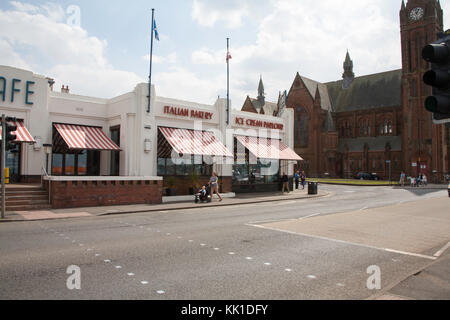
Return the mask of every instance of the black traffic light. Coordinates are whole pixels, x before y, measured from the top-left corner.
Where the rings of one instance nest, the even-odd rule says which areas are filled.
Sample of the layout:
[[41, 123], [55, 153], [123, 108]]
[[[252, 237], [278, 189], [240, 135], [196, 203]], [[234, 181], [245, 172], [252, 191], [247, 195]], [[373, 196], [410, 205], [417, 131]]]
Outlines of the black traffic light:
[[9, 118], [7, 118], [6, 125], [6, 134], [5, 132], [6, 138], [6, 145], [5, 147], [7, 151], [12, 150], [14, 150], [16, 146], [15, 145], [15, 141], [17, 138], [16, 134], [12, 133], [18, 130], [16, 125], [9, 124], [11, 123], [8, 121], [14, 121], [15, 123], [15, 119]]
[[441, 123], [450, 121], [450, 29], [444, 33], [438, 34], [439, 40], [424, 47], [422, 53], [423, 59], [431, 63], [431, 69], [424, 74], [423, 80], [427, 85], [432, 86], [432, 96], [427, 97], [425, 101], [425, 107], [428, 111], [432, 112], [435, 122]]

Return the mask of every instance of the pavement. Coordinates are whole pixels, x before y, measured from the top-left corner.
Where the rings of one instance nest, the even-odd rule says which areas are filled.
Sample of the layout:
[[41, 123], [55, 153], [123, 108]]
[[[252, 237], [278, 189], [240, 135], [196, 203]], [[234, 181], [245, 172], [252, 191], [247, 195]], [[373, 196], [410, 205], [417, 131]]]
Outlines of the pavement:
[[410, 276], [396, 285], [382, 293], [371, 297], [372, 300], [450, 300], [450, 252], [447, 251], [442, 258], [432, 263], [427, 267]]
[[221, 203], [215, 195], [212, 203], [208, 203], [194, 204], [194, 196], [192, 196], [193, 200], [189, 202], [168, 203], [156, 205], [149, 205], [145, 204], [135, 205], [111, 206], [62, 209], [39, 210], [31, 211], [19, 211], [7, 212], [5, 219], [0, 220], [2, 222], [36, 221], [43, 220], [62, 219], [121, 214], [127, 214], [136, 213], [170, 211], [188, 209], [195, 207], [202, 208], [210, 208], [268, 202], [305, 199], [311, 199], [328, 196], [331, 193], [324, 191], [319, 191], [317, 195], [308, 195], [308, 191], [306, 187], [305, 190], [294, 190], [289, 193], [260, 193], [242, 194], [238, 195], [234, 198], [224, 198]]

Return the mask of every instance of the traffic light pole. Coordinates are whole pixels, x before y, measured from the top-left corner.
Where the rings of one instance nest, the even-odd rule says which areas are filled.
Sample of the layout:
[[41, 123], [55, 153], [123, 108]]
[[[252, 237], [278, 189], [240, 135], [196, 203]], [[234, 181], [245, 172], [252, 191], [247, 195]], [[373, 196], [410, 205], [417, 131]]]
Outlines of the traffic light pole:
[[3, 113], [1, 122], [2, 128], [2, 133], [1, 154], [1, 207], [2, 205], [1, 212], [1, 219], [5, 219], [6, 205], [6, 200], [5, 179], [5, 166], [6, 156], [5, 158], [6, 150], [6, 117]]

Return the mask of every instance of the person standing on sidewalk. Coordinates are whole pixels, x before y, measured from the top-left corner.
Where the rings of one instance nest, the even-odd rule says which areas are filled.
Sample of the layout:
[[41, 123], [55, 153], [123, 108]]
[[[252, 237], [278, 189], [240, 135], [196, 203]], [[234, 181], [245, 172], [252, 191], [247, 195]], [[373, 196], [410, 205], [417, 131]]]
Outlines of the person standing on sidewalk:
[[289, 179], [285, 172], [283, 172], [282, 181], [283, 186], [282, 187], [282, 193], [284, 194], [286, 188], [287, 188], [287, 192], [290, 193], [289, 183]]
[[402, 171], [400, 178], [400, 183], [403, 188], [405, 184], [406, 174]]
[[300, 180], [300, 176], [299, 171], [296, 171], [295, 176], [294, 174], [295, 182], [295, 187], [297, 191], [299, 188]]
[[304, 171], [303, 170], [300, 176], [301, 178], [301, 183], [304, 191], [305, 188], [306, 182], [306, 175]]
[[210, 179], [211, 197], [213, 197], [214, 193], [218, 196], [220, 200], [219, 201], [221, 202], [223, 200], [220, 194], [219, 193], [219, 186], [218, 181], [219, 183], [218, 177], [215, 171], [214, 173], [213, 171], [212, 176]]

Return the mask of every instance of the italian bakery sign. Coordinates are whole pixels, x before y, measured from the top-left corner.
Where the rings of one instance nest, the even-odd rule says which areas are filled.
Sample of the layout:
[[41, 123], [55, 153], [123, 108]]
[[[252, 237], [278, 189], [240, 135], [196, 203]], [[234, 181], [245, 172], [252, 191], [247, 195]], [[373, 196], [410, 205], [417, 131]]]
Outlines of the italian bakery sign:
[[239, 126], [245, 126], [252, 127], [269, 129], [282, 131], [284, 128], [284, 124], [277, 123], [268, 121], [259, 120], [242, 118], [243, 117], [236, 117], [235, 120], [235, 124]]
[[208, 120], [212, 120], [214, 114], [212, 112], [208, 112], [181, 107], [169, 106], [165, 106], [164, 109], [163, 113], [167, 115], [182, 117], [188, 117], [194, 119]]

